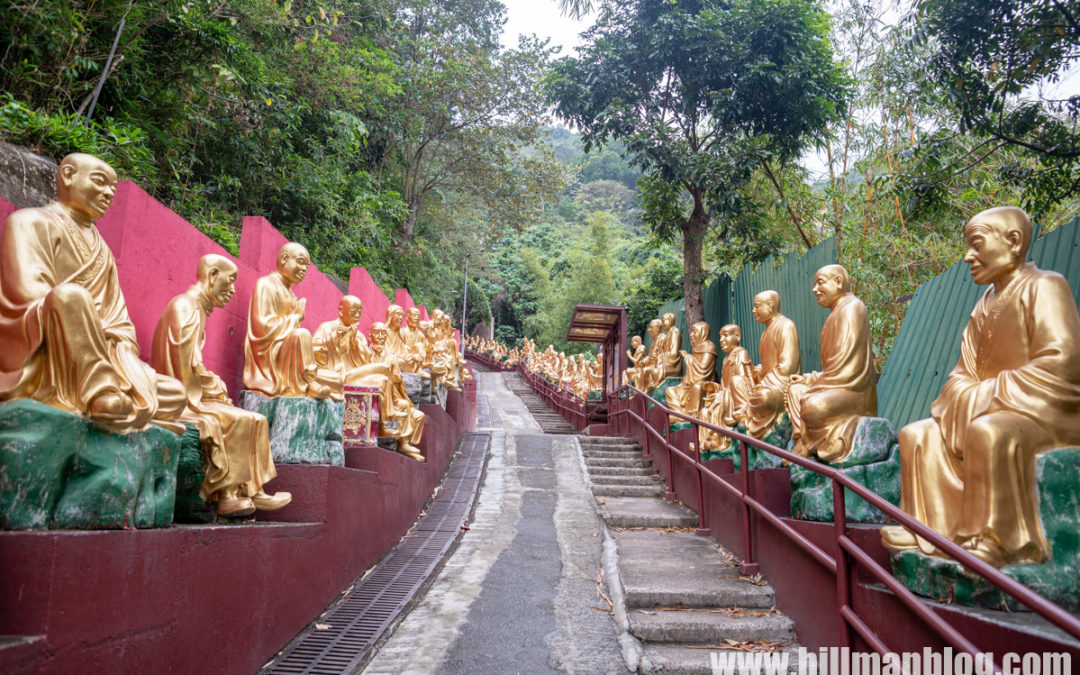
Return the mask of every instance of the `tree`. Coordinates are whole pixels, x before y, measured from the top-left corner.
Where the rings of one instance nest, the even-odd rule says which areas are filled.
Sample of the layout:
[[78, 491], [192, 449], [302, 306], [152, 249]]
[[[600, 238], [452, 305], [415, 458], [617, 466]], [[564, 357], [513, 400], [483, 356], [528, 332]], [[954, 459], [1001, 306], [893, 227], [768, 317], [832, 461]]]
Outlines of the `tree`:
[[[825, 124], [843, 112], [848, 84], [840, 64], [834, 61], [828, 38], [828, 17], [815, 0], [691, 0], [672, 2], [665, 0], [602, 1], [596, 24], [587, 32], [578, 57], [558, 59], [546, 81], [547, 91], [559, 117], [582, 130], [586, 151], [617, 138], [625, 143], [628, 157], [646, 173], [642, 183], [643, 220], [660, 238], [682, 237], [687, 322], [703, 321], [702, 288], [705, 280], [702, 253], [705, 235], [716, 215], [725, 226], [756, 220], [727, 218], [749, 208], [741, 190], [758, 168], [768, 172], [798, 156]], [[810, 237], [799, 229], [808, 246]]]
[[1032, 153], [1038, 161], [1038, 167], [1019, 162], [1003, 177], [1031, 190], [1030, 205], [1037, 210], [1080, 191], [1080, 96], [1066, 92], [1056, 93], [1054, 85], [1080, 60], [1080, 6], [1065, 0], [918, 0], [910, 24], [914, 49], [931, 52], [923, 71], [945, 92], [945, 102], [958, 117], [955, 134], [976, 134], [982, 142], [958, 166], [966, 166], [1004, 146]]

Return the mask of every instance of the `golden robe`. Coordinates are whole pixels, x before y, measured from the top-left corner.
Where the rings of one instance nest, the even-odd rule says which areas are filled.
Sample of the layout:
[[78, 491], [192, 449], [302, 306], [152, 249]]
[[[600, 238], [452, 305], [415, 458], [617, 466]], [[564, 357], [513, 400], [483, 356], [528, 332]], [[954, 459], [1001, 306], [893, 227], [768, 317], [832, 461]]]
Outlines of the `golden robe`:
[[[708, 398], [706, 405], [702, 412], [702, 419], [714, 425], [732, 429], [745, 419], [752, 385], [752, 371], [753, 365], [748, 352], [744, 347], [738, 346], [731, 349], [723, 360], [720, 383]], [[704, 451], [710, 449], [725, 449], [730, 446], [730, 438], [704, 428], [699, 428], [699, 448]]]
[[[393, 418], [399, 397], [405, 394], [397, 364], [372, 363], [373, 354], [364, 335], [353, 326], [346, 327], [340, 319], [321, 323], [312, 339], [312, 345], [315, 359], [320, 368], [334, 371], [343, 384], [380, 387], [380, 416], [388, 421]], [[343, 387], [337, 386], [331, 396], [337, 400], [343, 400]]]
[[[676, 326], [672, 326], [672, 328], [665, 334], [661, 348], [662, 361], [664, 372], [664, 378], [671, 377], [677, 377], [681, 375], [683, 371], [683, 364], [680, 351], [682, 347], [681, 336], [681, 332]], [[714, 347], [713, 355], [715, 360], [715, 349]]]
[[[398, 428], [395, 436], [415, 446], [420, 442], [426, 418], [425, 414], [412, 404], [405, 393], [404, 387], [399, 374], [395, 386], [401, 389], [396, 389], [394, 405], [406, 414], [397, 421]], [[386, 364], [389, 368], [394, 368], [398, 358], [384, 348], [380, 349], [372, 349], [372, 363]], [[383, 425], [380, 421], [380, 430]]]
[[796, 443], [794, 451], [804, 456], [816, 456], [827, 462], [840, 462], [851, 452], [854, 433], [862, 416], [877, 416], [876, 377], [866, 306], [858, 297], [849, 293], [838, 299], [824, 325], [820, 336], [822, 371], [808, 374], [803, 382], [791, 385], [786, 401]]
[[205, 341], [205, 325], [207, 316], [213, 309], [212, 303], [199, 286], [193, 285], [184, 293], [173, 298], [166, 306], [157, 324], [153, 340], [152, 361], [157, 372], [176, 378], [183, 384], [186, 396], [186, 406], [180, 417], [181, 421], [194, 423], [198, 427], [200, 439], [208, 460], [208, 467], [201, 491], [203, 499], [215, 499], [222, 490], [231, 496], [255, 496], [261, 492], [264, 485], [276, 476], [268, 435], [268, 423], [265, 416], [233, 406], [223, 380], [204, 366], [202, 352]]
[[[963, 335], [960, 359], [931, 408], [932, 418], [906, 425], [900, 433], [902, 480], [901, 508], [933, 529], [958, 542], [974, 537], [986, 537], [1001, 547], [1010, 563], [1041, 562], [1051, 553], [1039, 520], [1036, 492], [1035, 457], [1042, 450], [1080, 444], [1080, 319], [1069, 285], [1062, 276], [1026, 263], [999, 296], [991, 285], [975, 306]], [[935, 551], [930, 543], [919, 538], [920, 548], [927, 553]]]
[[[686, 371], [680, 384], [669, 387], [665, 390], [666, 406], [674, 411], [693, 416], [697, 414], [701, 406], [701, 395], [703, 383], [711, 381], [715, 378], [715, 367], [717, 355], [715, 344], [706, 340], [694, 346], [694, 350], [686, 362]], [[682, 422], [682, 419], [673, 417], [672, 422]]]
[[645, 362], [638, 366], [635, 386], [642, 391], [648, 393], [655, 389], [665, 379], [665, 371], [662, 351], [665, 345], [666, 334], [662, 333], [655, 338], [650, 346]]
[[[309, 383], [316, 380], [317, 366], [312, 347], [312, 337], [309, 331], [299, 327], [304, 317], [305, 301], [298, 299], [279, 273], [274, 272], [257, 280], [250, 300], [248, 324], [245, 342], [245, 358], [243, 381], [245, 387], [270, 397], [283, 396], [305, 396]], [[324, 374], [318, 379], [329, 380], [333, 389], [340, 389], [340, 381], [333, 387], [334, 377]]]
[[640, 344], [631, 356], [628, 349], [628, 356], [632, 365], [626, 368], [623, 373], [623, 383], [628, 384], [634, 384], [638, 373], [641, 366], [643, 366], [647, 355], [647, 351], [644, 345]]
[[760, 383], [752, 389], [747, 411], [746, 425], [750, 436], [761, 439], [768, 435], [785, 411], [784, 402], [790, 383], [790, 376], [801, 372], [801, 363], [798, 334], [794, 321], [778, 313], [769, 321], [759, 342], [761, 365]]
[[126, 419], [102, 421], [102, 425], [114, 431], [138, 431], [153, 422], [182, 434], [183, 426], [173, 423], [184, 409], [185, 401], [180, 382], [157, 373], [140, 359], [135, 330], [127, 312], [113, 255], [95, 227], [78, 225], [57, 201], [43, 207], [22, 209], [9, 216], [0, 243], [0, 353], [0, 400], [31, 398], [63, 410], [86, 414], [89, 404], [100, 394], [115, 390], [130, 397], [134, 410]]

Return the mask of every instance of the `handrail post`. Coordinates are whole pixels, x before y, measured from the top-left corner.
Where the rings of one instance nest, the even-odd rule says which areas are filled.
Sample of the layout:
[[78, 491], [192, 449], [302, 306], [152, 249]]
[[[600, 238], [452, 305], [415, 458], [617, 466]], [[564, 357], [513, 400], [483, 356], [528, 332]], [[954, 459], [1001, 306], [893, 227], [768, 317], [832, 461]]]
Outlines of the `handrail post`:
[[[832, 482], [833, 493], [835, 557], [836, 565], [836, 587], [838, 610], [842, 617], [844, 608], [851, 608], [851, 571], [847, 552], [841, 544], [841, 538], [846, 535], [846, 512], [844, 496], [844, 487], [833, 477]], [[844, 624], [844, 642], [841, 646], [852, 647], [853, 629], [847, 618], [842, 618]]]
[[740, 572], [745, 575], [757, 574], [760, 570], [760, 565], [756, 562], [754, 549], [750, 507], [746, 500], [751, 497], [750, 490], [748, 448], [746, 442], [740, 442], [740, 453], [741, 465], [740, 470], [742, 491], [741, 500], [743, 527], [744, 556], [739, 566]]
[[700, 437], [700, 430], [697, 421], [692, 421], [691, 427], [694, 433], [694, 440], [690, 445], [693, 455], [697, 481], [698, 507], [699, 524], [694, 533], [699, 536], [711, 536], [711, 529], [708, 525], [707, 520], [705, 498], [705, 493], [703, 488], [702, 465], [700, 458], [700, 449], [698, 446], [698, 440]]
[[672, 501], [678, 497], [675, 488], [675, 477], [673, 469], [673, 452], [670, 440], [670, 422], [666, 413], [663, 417], [663, 423], [665, 447], [665, 451], [667, 458], [669, 490], [665, 494], [664, 499]]

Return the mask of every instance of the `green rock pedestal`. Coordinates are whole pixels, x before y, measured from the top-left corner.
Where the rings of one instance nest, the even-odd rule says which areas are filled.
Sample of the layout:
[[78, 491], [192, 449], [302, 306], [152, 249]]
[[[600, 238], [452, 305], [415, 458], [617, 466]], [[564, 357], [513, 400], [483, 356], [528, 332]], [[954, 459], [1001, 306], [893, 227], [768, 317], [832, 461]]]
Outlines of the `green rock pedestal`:
[[[860, 421], [853, 440], [853, 450], [843, 462], [829, 464], [893, 504], [898, 504], [900, 495], [900, 465], [896, 431], [888, 419], [866, 417]], [[813, 521], [833, 521], [833, 501], [832, 482], [822, 475], [805, 468], [792, 465], [790, 469], [791, 493], [791, 513], [794, 518]], [[845, 509], [847, 522], [868, 523], [886, 523], [884, 513], [850, 491], [845, 489]]]
[[[1008, 565], [1000, 569], [1003, 573], [1073, 613], [1080, 613], [1080, 492], [1076, 489], [1080, 482], [1080, 448], [1072, 447], [1045, 452], [1036, 459], [1037, 491], [1040, 517], [1045, 535], [1052, 551], [1051, 559], [1041, 564]], [[982, 578], [969, 572], [954, 560], [925, 555], [917, 551], [905, 551], [891, 556], [893, 574], [915, 593], [959, 605], [1016, 611], [1027, 609]]]
[[[664, 380], [652, 391], [649, 394], [651, 398], [665, 405], [666, 405], [666, 390], [670, 387], [676, 385], [681, 384], [682, 378], [680, 377], [669, 377]], [[655, 406], [652, 402], [648, 402], [648, 408], [650, 409]]]
[[131, 434], [115, 434], [96, 429], [83, 417], [31, 400], [19, 400], [0, 405], [0, 527], [7, 529], [44, 528], [98, 529], [166, 527], [172, 524], [176, 490], [176, 478], [181, 436], [157, 427]]
[[328, 399], [321, 400], [305, 397], [282, 397], [268, 398], [255, 392], [243, 390], [240, 399], [240, 407], [264, 415], [269, 423], [270, 443], [274, 462], [282, 464], [315, 464], [344, 466], [344, 451], [342, 434], [344, 413], [344, 403]]
[[200, 490], [205, 478], [207, 463], [199, 438], [198, 431], [195, 425], [186, 423], [186, 431], [181, 440], [180, 455], [177, 473], [177, 484], [175, 514], [174, 520], [178, 523], [216, 523], [216, 511], [213, 504], [202, 498]]
[[[747, 446], [747, 455], [750, 470], [769, 468], [777, 468], [781, 466], [781, 459], [777, 456], [753, 446]], [[786, 449], [790, 442], [792, 429], [790, 421], [787, 415], [783, 414], [778, 422], [763, 441], [774, 446]], [[732, 441], [731, 446], [725, 450], [712, 450], [702, 454], [701, 459], [705, 461], [713, 459], [732, 459], [736, 471], [741, 470], [740, 442]], [[740, 424], [735, 428], [739, 433], [747, 434], [746, 425]]]

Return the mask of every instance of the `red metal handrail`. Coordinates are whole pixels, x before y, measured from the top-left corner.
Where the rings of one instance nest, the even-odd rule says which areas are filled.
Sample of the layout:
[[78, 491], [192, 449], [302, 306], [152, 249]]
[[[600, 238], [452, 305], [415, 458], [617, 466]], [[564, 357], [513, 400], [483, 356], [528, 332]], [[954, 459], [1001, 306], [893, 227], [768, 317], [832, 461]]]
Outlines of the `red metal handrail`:
[[[753, 531], [748, 520], [752, 511], [781, 532], [837, 577], [837, 598], [841, 617], [849, 631], [848, 646], [851, 642], [850, 630], [855, 632], [878, 653], [889, 653], [887, 645], [869, 626], [852, 606], [850, 582], [854, 565], [861, 566], [882, 583], [909, 609], [939, 635], [956, 648], [974, 655], [981, 652], [976, 646], [848, 537], [843, 489], [849, 490], [948, 554], [965, 567], [994, 585], [1075, 638], [1080, 638], [1080, 619], [970, 553], [835, 468], [789, 452], [760, 440], [670, 409], [632, 385], [625, 385], [609, 397], [608, 414], [621, 434], [632, 434], [632, 422], [639, 424], [638, 437], [648, 453], [648, 437], [662, 443], [667, 453], [669, 489], [675, 492], [672, 456], [692, 464], [696, 470], [699, 519], [705, 514], [702, 483], [706, 479], [740, 501], [743, 507], [743, 549], [746, 555], [740, 567], [745, 570], [756, 568], [753, 553]], [[752, 446], [824, 476], [832, 481], [834, 504], [834, 528], [835, 555], [831, 555], [808, 539], [751, 495], [747, 446]], [[670, 443], [670, 416], [690, 422], [697, 438], [699, 428], [704, 427], [740, 442], [740, 489], [724, 480], [701, 462], [699, 453], [686, 454]], [[651, 402], [664, 413], [665, 430], [662, 434], [646, 421], [647, 402]], [[641, 415], [632, 409], [633, 402], [641, 400]], [[698, 521], [701, 528], [706, 531], [705, 523]]]

